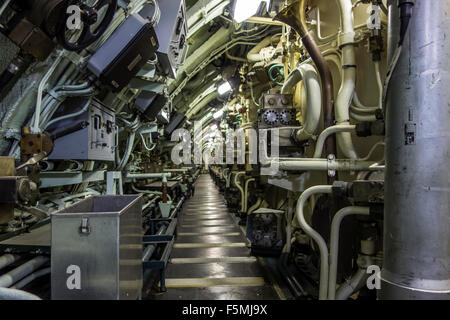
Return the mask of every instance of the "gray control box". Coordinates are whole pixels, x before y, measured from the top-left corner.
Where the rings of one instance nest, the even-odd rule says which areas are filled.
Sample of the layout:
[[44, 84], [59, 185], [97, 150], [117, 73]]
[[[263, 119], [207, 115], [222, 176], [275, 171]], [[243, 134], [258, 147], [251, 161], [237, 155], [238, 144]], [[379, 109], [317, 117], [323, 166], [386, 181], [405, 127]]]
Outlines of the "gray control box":
[[[75, 127], [80, 123], [88, 123], [86, 127], [56, 139], [54, 149], [48, 158], [51, 160], [70, 160], [68, 159], [78, 160], [115, 161], [115, 155], [117, 128], [115, 124], [115, 116], [114, 112], [95, 100], [91, 100], [90, 104], [86, 111], [77, 116], [63, 119], [50, 126], [47, 130], [52, 133], [61, 131], [71, 127]], [[72, 114], [84, 108], [89, 101], [89, 98], [72, 98], [65, 100], [54, 117], [55, 118]]]
[[97, 196], [88, 198], [58, 212], [51, 215], [51, 283], [52, 299], [59, 300], [73, 299], [78, 300], [133, 300], [141, 298], [143, 269], [142, 264], [143, 247], [142, 242], [142, 197], [135, 195], [126, 195], [122, 196]]

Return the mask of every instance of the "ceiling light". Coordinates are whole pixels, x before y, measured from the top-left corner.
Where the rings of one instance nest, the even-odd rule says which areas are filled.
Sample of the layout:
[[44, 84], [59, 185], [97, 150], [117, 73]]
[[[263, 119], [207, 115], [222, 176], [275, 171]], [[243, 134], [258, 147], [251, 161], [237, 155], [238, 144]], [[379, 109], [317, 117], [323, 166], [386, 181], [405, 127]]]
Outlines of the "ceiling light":
[[270, 0], [236, 0], [236, 4], [234, 10], [234, 20], [239, 23], [240, 23], [251, 17], [257, 13], [259, 7], [262, 2], [266, 2], [268, 9], [270, 2]]

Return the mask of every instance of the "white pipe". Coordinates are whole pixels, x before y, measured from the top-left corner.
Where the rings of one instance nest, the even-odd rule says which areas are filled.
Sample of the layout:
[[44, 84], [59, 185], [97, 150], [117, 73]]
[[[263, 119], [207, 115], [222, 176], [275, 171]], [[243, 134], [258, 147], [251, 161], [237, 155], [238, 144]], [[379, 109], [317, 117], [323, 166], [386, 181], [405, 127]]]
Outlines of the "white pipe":
[[[342, 80], [340, 89], [336, 100], [335, 111], [336, 120], [339, 124], [344, 123], [349, 123], [350, 117], [349, 111], [355, 90], [356, 76], [356, 61], [354, 43], [355, 34], [354, 30], [353, 21], [352, 0], [337, 0], [341, 18], [341, 23], [340, 44], [342, 51]], [[351, 134], [346, 132], [337, 133], [337, 139], [338, 145], [345, 157], [352, 159], [357, 159], [358, 157], [353, 144]]]
[[248, 190], [249, 184], [250, 182], [254, 182], [255, 180], [256, 179], [252, 178], [245, 181], [245, 194], [244, 207], [244, 211], [242, 212], [247, 212], [248, 202]]
[[289, 171], [358, 171], [379, 171], [384, 169], [384, 166], [378, 166], [376, 162], [367, 161], [350, 159], [338, 159], [334, 160], [322, 159], [300, 159], [296, 158], [295, 160], [288, 160], [276, 162], [272, 165], [278, 165], [280, 170]]
[[13, 289], [21, 289], [33, 281], [38, 278], [46, 275], [51, 273], [51, 269], [52, 268], [48, 267], [35, 272], [31, 274], [25, 278], [18, 282], [13, 286], [10, 287]]
[[383, 86], [380, 69], [380, 63], [379, 61], [375, 61], [374, 64], [376, 77], [377, 81], [377, 85], [379, 90], [379, 99], [378, 101], [379, 109], [382, 109], [383, 107]]
[[247, 60], [251, 63], [256, 63], [264, 60], [264, 58], [260, 53], [261, 50], [266, 47], [270, 46], [272, 43], [273, 36], [269, 36], [264, 39], [248, 52], [247, 56]]
[[234, 179], [234, 183], [239, 190], [240, 190], [241, 194], [241, 212], [244, 212], [244, 203], [245, 193], [241, 185], [239, 184], [238, 177], [245, 174], [245, 172], [237, 172], [235, 175]]
[[18, 267], [5, 274], [0, 277], [0, 287], [8, 287], [12, 285], [37, 269], [47, 262], [48, 262], [48, 258], [43, 256], [39, 256], [34, 258]]
[[320, 122], [322, 106], [322, 98], [320, 82], [316, 71], [312, 65], [308, 64], [303, 64], [291, 72], [286, 80], [281, 92], [282, 94], [286, 94], [290, 93], [292, 89], [299, 81], [303, 80], [306, 91], [307, 104], [306, 109], [306, 116], [304, 116], [304, 125], [297, 133], [297, 141], [303, 141], [309, 139], [315, 134]]
[[62, 59], [63, 58], [64, 50], [60, 52], [60, 53], [55, 60], [52, 65], [42, 79], [39, 85], [38, 90], [36, 104], [35, 117], [34, 121], [33, 130], [35, 132], [39, 132], [40, 130], [39, 126], [40, 120], [40, 116], [42, 104], [42, 97], [44, 89], [50, 77], [53, 73]]
[[0, 257], [0, 270], [5, 267], [13, 263], [19, 259], [21, 257], [17, 255], [7, 254], [5, 254]]
[[0, 288], [0, 300], [41, 300], [39, 297], [30, 293], [20, 290], [8, 288]]
[[324, 146], [324, 144], [326, 140], [330, 135], [340, 132], [351, 132], [355, 130], [357, 126], [353, 125], [334, 125], [336, 126], [329, 127], [322, 132], [319, 137], [317, 141], [313, 158], [321, 158]]
[[319, 194], [332, 194], [332, 186], [326, 185], [312, 187], [304, 191], [299, 198], [297, 204], [296, 211], [296, 215], [300, 226], [304, 231], [308, 235], [316, 242], [319, 248], [320, 254], [320, 269], [319, 292], [319, 300], [327, 300], [328, 273], [329, 275], [328, 258], [328, 250], [327, 245], [325, 241], [322, 236], [311, 227], [306, 221], [304, 215], [304, 206], [306, 202], [312, 195]]
[[336, 283], [338, 263], [339, 243], [339, 235], [341, 223], [346, 216], [353, 215], [364, 215], [368, 216], [370, 213], [370, 207], [363, 207], [351, 206], [339, 210], [333, 218], [331, 227], [330, 242], [330, 265], [328, 289], [328, 300], [335, 300], [336, 290]]
[[171, 173], [128, 173], [126, 176], [126, 178], [135, 179], [144, 179], [161, 178], [162, 180], [173, 177]]

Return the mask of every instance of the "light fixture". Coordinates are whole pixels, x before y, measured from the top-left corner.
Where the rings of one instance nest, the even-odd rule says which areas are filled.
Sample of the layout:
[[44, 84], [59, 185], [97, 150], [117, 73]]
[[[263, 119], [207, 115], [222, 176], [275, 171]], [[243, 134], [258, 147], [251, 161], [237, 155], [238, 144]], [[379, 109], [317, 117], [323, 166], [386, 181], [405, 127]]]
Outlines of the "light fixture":
[[236, 4], [234, 10], [234, 20], [239, 23], [240, 23], [251, 17], [256, 14], [258, 10], [260, 5], [262, 2], [266, 2], [268, 9], [270, 2], [270, 0], [236, 0]]
[[216, 119], [216, 120], [221, 118], [223, 116], [224, 112], [223, 108], [222, 110], [221, 108], [220, 110], [213, 114], [214, 119]]
[[232, 90], [231, 84], [227, 81], [222, 83], [218, 86], [218, 91], [219, 95], [223, 95], [228, 92]]

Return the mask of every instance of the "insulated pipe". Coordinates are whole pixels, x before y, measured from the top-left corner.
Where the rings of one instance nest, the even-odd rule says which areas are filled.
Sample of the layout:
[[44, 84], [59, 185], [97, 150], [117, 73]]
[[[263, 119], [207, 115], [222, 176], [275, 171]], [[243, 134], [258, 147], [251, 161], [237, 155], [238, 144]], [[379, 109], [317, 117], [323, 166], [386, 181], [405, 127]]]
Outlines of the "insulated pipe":
[[21, 289], [36, 279], [43, 276], [47, 275], [51, 273], [51, 269], [52, 268], [48, 267], [35, 272], [31, 274], [25, 278], [15, 284], [16, 285], [11, 286], [11, 289]]
[[244, 175], [245, 175], [245, 172], [237, 172], [235, 175], [234, 179], [234, 183], [239, 190], [240, 190], [241, 194], [241, 212], [244, 212], [244, 203], [245, 193], [242, 187], [239, 183], [239, 179], [238, 181], [239, 176]]
[[283, 94], [289, 94], [298, 82], [303, 81], [306, 91], [307, 101], [305, 122], [303, 128], [297, 131], [296, 135], [297, 141], [303, 141], [312, 137], [315, 133], [319, 125], [322, 107], [321, 88], [317, 73], [313, 66], [309, 64], [303, 64], [291, 72], [286, 80], [281, 92]]
[[383, 170], [383, 166], [378, 166], [376, 162], [366, 161], [362, 160], [344, 159], [329, 160], [327, 159], [294, 159], [296, 160], [276, 161], [274, 165], [278, 165], [280, 170], [289, 171], [357, 171], [378, 171]]
[[127, 173], [126, 178], [133, 179], [146, 179], [159, 178], [163, 180], [167, 180], [167, 178], [171, 178], [173, 174], [169, 173]]
[[328, 276], [329, 272], [328, 259], [328, 250], [327, 245], [325, 241], [322, 236], [311, 227], [306, 221], [304, 215], [304, 206], [306, 202], [312, 195], [319, 194], [332, 194], [332, 186], [328, 185], [321, 185], [312, 187], [304, 191], [299, 198], [297, 204], [296, 211], [296, 215], [300, 226], [304, 231], [308, 235], [317, 243], [320, 253], [320, 269], [319, 292], [319, 300], [326, 300], [327, 298]]
[[8, 288], [1, 288], [0, 286], [0, 300], [42, 300], [39, 297], [30, 293], [20, 290]]
[[247, 57], [248, 62], [251, 63], [256, 63], [264, 60], [264, 58], [260, 53], [261, 50], [266, 47], [270, 46], [274, 40], [276, 38], [279, 42], [280, 37], [269, 36], [264, 39], [248, 52]]
[[[341, 18], [340, 47], [342, 51], [342, 80], [340, 89], [336, 101], [335, 111], [336, 121], [340, 124], [344, 123], [349, 123], [350, 117], [349, 111], [355, 90], [356, 84], [356, 60], [354, 42], [355, 44], [355, 35], [353, 23], [353, 6], [351, 0], [337, 0]], [[353, 144], [351, 134], [346, 132], [337, 133], [337, 142], [342, 153], [348, 158], [353, 159], [357, 159], [357, 155]]]
[[5, 254], [0, 257], [0, 270], [5, 267], [11, 264], [20, 259], [20, 256], [16, 255], [9, 254]]
[[356, 129], [356, 125], [335, 125], [324, 130], [320, 135], [316, 143], [315, 150], [313, 158], [321, 158], [322, 156], [324, 144], [327, 138], [331, 135], [340, 132], [351, 132], [355, 130]]
[[19, 280], [25, 277], [49, 261], [47, 257], [42, 256], [38, 256], [18, 267], [5, 274], [0, 277], [0, 287], [9, 287], [15, 283]]
[[244, 207], [244, 211], [242, 212], [247, 212], [248, 200], [248, 189], [249, 185], [251, 182], [255, 182], [256, 181], [255, 178], [251, 178], [245, 181], [245, 194]]
[[358, 207], [354, 206], [352, 207], [347, 207], [339, 210], [333, 218], [331, 226], [330, 243], [330, 251], [329, 262], [330, 266], [328, 284], [328, 300], [335, 300], [336, 290], [336, 283], [338, 264], [339, 242], [340, 229], [341, 223], [346, 216], [353, 215], [364, 215], [368, 216], [370, 213], [370, 207]]
[[[386, 163], [383, 268], [380, 275], [382, 281], [379, 299], [393, 300], [426, 299], [450, 299], [450, 171], [448, 167], [450, 160], [450, 115], [449, 111], [450, 91], [448, 87], [450, 80], [450, 41], [443, 39], [450, 28], [450, 0], [443, 0], [438, 3], [427, 0], [416, 0], [413, 15], [404, 39], [403, 49], [390, 81], [386, 99]], [[398, 21], [398, 16], [391, 19]]]
[[62, 50], [55, 60], [52, 65], [42, 79], [38, 87], [38, 91], [37, 95], [36, 106], [35, 115], [36, 115], [33, 126], [33, 132], [39, 132], [40, 130], [39, 126], [40, 122], [40, 117], [42, 102], [42, 97], [45, 86], [46, 86], [49, 79], [61, 61], [63, 57], [65, 50]]
[[[284, 9], [273, 19], [285, 23], [286, 23], [293, 27], [300, 36], [303, 44], [314, 62], [321, 78], [322, 86], [324, 118], [324, 128], [328, 128], [334, 124], [334, 92], [332, 74], [329, 66], [313, 37], [312, 33], [307, 31], [306, 19], [305, 14], [306, 4], [306, 0], [300, 0]], [[334, 137], [330, 137], [326, 143], [326, 148], [327, 154], [336, 154], [336, 143]]]

